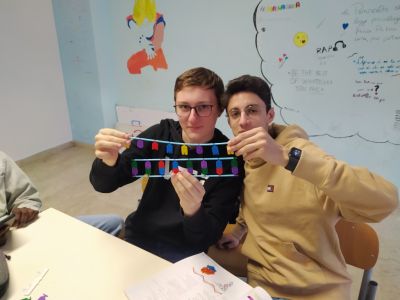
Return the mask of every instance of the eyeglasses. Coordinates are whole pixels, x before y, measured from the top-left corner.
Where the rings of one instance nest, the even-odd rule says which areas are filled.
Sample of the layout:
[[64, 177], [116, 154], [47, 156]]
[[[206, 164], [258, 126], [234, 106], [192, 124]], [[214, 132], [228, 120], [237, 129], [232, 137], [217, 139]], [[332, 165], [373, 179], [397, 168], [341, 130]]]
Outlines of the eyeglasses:
[[176, 114], [180, 117], [188, 117], [193, 109], [195, 110], [196, 114], [200, 117], [207, 117], [211, 115], [212, 109], [214, 105], [207, 104], [203, 104], [195, 106], [190, 106], [186, 104], [180, 104], [178, 105], [174, 105], [175, 110]]
[[236, 108], [234, 108], [227, 112], [227, 117], [228, 117], [232, 120], [236, 120], [240, 119], [242, 112], [244, 112], [247, 118], [254, 118], [258, 116], [260, 114], [261, 110], [257, 105], [249, 105], [245, 107], [243, 111], [240, 110]]

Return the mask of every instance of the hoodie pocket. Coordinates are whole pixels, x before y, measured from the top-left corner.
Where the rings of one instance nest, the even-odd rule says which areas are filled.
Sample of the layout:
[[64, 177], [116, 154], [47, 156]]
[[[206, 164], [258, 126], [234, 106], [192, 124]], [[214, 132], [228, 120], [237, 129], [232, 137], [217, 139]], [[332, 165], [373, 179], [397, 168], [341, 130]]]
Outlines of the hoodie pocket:
[[263, 266], [255, 264], [254, 266], [249, 266], [249, 272], [255, 272], [260, 273], [268, 281], [276, 285], [292, 287], [296, 289], [299, 288], [316, 288], [325, 283], [326, 281], [321, 268], [317, 262], [303, 252], [299, 246], [292, 242], [264, 241], [259, 243], [263, 250], [264, 262], [260, 262]]

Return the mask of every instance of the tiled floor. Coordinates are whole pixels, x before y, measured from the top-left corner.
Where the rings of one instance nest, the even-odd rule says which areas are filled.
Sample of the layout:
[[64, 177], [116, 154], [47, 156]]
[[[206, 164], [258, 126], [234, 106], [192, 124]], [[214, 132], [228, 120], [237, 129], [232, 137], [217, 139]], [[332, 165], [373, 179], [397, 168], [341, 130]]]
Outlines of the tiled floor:
[[41, 196], [43, 203], [43, 209], [52, 207], [70, 215], [75, 216], [84, 214], [113, 213], [126, 217], [131, 212], [137, 208], [138, 200], [141, 195], [140, 183], [136, 182], [130, 185], [125, 186], [112, 193], [104, 194], [95, 191], [89, 181], [89, 174], [93, 160], [95, 157], [92, 147], [85, 145], [78, 145], [76, 146], [68, 147], [47, 155], [40, 155], [36, 158], [23, 160], [21, 167], [29, 176], [37, 187]]
[[[43, 209], [52, 207], [73, 216], [85, 214], [110, 213], [115, 213], [125, 217], [136, 208], [141, 194], [141, 187], [139, 182], [126, 186], [110, 194], [102, 194], [95, 191], [88, 180], [89, 173], [94, 156], [93, 148], [89, 146], [77, 145], [79, 146], [67, 147], [57, 151], [52, 151], [47, 155], [38, 155], [31, 159], [24, 160], [21, 165], [25, 171], [36, 185], [43, 201]], [[395, 300], [400, 299], [399, 285], [400, 281], [400, 234], [396, 233], [400, 228], [400, 209], [398, 208], [392, 215], [381, 223], [373, 225], [380, 237], [380, 254], [377, 265], [375, 268], [373, 278], [379, 283], [376, 299], [383, 300]], [[352, 299], [357, 299], [358, 288], [361, 277], [361, 271], [354, 268], [349, 268], [354, 279]]]

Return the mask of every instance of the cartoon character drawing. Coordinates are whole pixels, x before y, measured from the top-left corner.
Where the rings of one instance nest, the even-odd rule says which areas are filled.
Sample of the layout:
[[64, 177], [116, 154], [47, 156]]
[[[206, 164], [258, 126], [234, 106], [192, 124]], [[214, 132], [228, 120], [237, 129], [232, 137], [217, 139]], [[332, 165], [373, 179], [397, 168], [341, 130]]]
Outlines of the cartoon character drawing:
[[156, 12], [156, 5], [154, 0], [135, 0], [132, 14], [126, 18], [128, 27], [132, 30], [134, 28], [140, 32], [139, 43], [143, 49], [135, 53], [128, 59], [127, 66], [130, 74], [141, 74], [141, 69], [146, 66], [152, 66], [155, 71], [158, 69], [167, 69], [168, 67], [162, 48], [162, 44], [164, 37], [164, 30], [166, 23], [164, 18], [161, 13]]

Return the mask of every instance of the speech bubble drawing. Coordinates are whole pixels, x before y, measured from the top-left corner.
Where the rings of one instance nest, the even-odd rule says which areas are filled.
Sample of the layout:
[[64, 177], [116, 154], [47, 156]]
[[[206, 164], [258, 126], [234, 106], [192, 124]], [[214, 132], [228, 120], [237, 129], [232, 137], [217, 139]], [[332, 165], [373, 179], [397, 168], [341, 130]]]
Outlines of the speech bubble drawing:
[[[379, 3], [370, 0], [360, 1], [339, 0], [335, 1], [324, 0], [288, 1], [285, 5], [280, 1], [271, 1], [261, 0], [255, 9], [254, 18], [256, 30], [256, 47], [261, 59], [261, 73], [270, 84], [276, 109], [285, 123], [301, 125], [312, 136], [325, 135], [336, 137], [348, 137], [357, 135], [368, 141], [380, 143], [387, 142], [400, 146], [400, 131], [393, 116], [400, 108], [399, 94], [400, 78], [400, 1], [389, 0]], [[283, 61], [283, 54], [288, 58]]]

